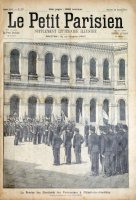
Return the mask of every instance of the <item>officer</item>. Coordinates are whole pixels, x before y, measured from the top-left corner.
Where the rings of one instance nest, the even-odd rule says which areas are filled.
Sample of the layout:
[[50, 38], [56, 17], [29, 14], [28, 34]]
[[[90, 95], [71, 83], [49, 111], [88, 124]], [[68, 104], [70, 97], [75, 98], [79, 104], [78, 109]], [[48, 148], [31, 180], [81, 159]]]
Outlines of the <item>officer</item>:
[[16, 121], [15, 128], [15, 134], [14, 145], [18, 145], [20, 134], [20, 128], [19, 121]]
[[60, 136], [59, 131], [56, 126], [54, 129], [52, 142], [52, 146], [54, 161], [54, 165], [60, 165], [60, 147], [62, 143], [62, 140]]
[[38, 122], [35, 121], [34, 126], [33, 130], [34, 128], [33, 133], [33, 144], [36, 145], [38, 141], [37, 142], [38, 138], [38, 130], [39, 130], [38, 126]]
[[122, 124], [117, 124], [116, 129], [117, 132], [116, 137], [116, 170], [117, 174], [121, 174], [122, 172], [122, 166], [123, 168], [122, 163], [122, 154], [123, 148], [121, 147], [123, 147], [122, 143], [123, 133]]
[[20, 124], [20, 133], [19, 142], [22, 142], [23, 140], [23, 125], [21, 121]]
[[99, 126], [100, 134], [99, 139], [100, 153], [100, 162], [102, 166], [102, 174], [104, 175], [105, 174], [104, 165], [104, 157], [102, 153], [102, 151], [104, 146], [105, 138], [104, 140], [105, 128], [107, 126]]
[[32, 142], [34, 131], [34, 127], [32, 123], [29, 125], [29, 142]]
[[88, 142], [89, 130], [89, 126], [87, 121], [86, 120], [84, 130], [84, 134], [85, 146], [87, 147], [88, 146]]
[[76, 160], [77, 165], [79, 163], [81, 163], [81, 146], [84, 141], [83, 136], [79, 133], [79, 129], [75, 128], [75, 134], [73, 140], [73, 146], [75, 154]]
[[113, 150], [114, 147], [115, 149], [114, 144], [114, 140], [111, 127], [109, 126], [111, 125], [107, 125], [106, 130], [106, 134], [104, 136], [104, 142], [102, 146], [101, 145], [102, 153], [102, 154], [104, 158], [104, 163], [105, 177], [111, 177], [109, 176], [114, 175], [115, 171], [114, 166], [114, 160], [115, 152]]
[[124, 143], [123, 141], [124, 145], [124, 149], [125, 156], [124, 160], [125, 158], [124, 163], [124, 173], [128, 173], [128, 126], [126, 125], [123, 126], [124, 134], [124, 138], [123, 136], [124, 140]]
[[28, 136], [28, 129], [27, 120], [26, 119], [22, 120], [24, 121], [23, 130], [24, 143], [25, 141], [26, 143]]
[[123, 130], [122, 137], [122, 142], [121, 140], [122, 146], [121, 161], [121, 173], [123, 174], [128, 172], [128, 129], [127, 125], [122, 125], [122, 132]]
[[94, 126], [90, 126], [90, 134], [88, 138], [88, 151], [90, 155], [91, 165], [91, 170], [92, 174], [90, 175], [95, 176], [99, 175], [99, 155], [100, 151], [99, 146], [99, 137], [95, 132], [95, 128]]
[[71, 164], [71, 152], [72, 142], [73, 134], [70, 130], [69, 126], [68, 125], [65, 132], [64, 141], [65, 152], [66, 158], [66, 164]]

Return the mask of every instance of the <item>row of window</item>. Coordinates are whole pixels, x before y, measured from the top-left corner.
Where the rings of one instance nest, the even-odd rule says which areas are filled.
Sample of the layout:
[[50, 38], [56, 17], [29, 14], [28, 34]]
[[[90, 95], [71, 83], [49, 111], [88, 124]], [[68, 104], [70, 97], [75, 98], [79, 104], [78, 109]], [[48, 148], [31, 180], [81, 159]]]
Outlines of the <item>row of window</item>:
[[[28, 74], [29, 78], [35, 77], [35, 80], [37, 77], [36, 67], [37, 63], [37, 53], [34, 51], [30, 51], [28, 55]], [[20, 54], [18, 50], [17, 49], [13, 49], [10, 54], [10, 73], [14, 75], [15, 74], [20, 74], [19, 69], [19, 60]], [[51, 53], [47, 53], [45, 56], [45, 77], [54, 77], [53, 72], [53, 54]], [[61, 78], [68, 79], [68, 57], [67, 55], [63, 55], [61, 58]], [[82, 71], [83, 61], [83, 57], [79, 56], [76, 59], [76, 78], [82, 79], [83, 78]], [[125, 61], [124, 59], [120, 59], [119, 64], [119, 80], [125, 80]], [[108, 59], [105, 59], [103, 63], [103, 80], [109, 80], [109, 63]], [[96, 61], [93, 57], [90, 61], [90, 76], [91, 78], [96, 77]]]
[[[37, 98], [33, 96], [28, 99], [28, 116], [31, 118], [35, 118], [36, 116], [36, 112]], [[10, 113], [12, 116], [15, 112], [16, 113], [19, 115], [19, 105], [20, 99], [15, 95], [11, 97], [10, 102]], [[83, 98], [78, 98], [76, 101], [76, 121], [77, 123], [80, 122], [80, 118], [82, 117], [83, 107]], [[45, 100], [45, 116], [50, 118], [52, 114], [53, 106], [53, 98], [51, 97], [47, 97]], [[119, 117], [120, 121], [125, 121], [126, 119], [126, 108], [125, 101], [122, 99], [120, 99], [119, 102]], [[94, 99], [93, 98], [90, 102], [90, 122], [96, 122], [96, 100]], [[61, 101], [61, 113], [64, 113], [65, 116], [68, 117], [68, 108], [69, 100], [66, 98], [62, 98]], [[105, 111], [106, 115], [109, 116], [109, 100], [105, 99], [103, 102], [103, 111]]]

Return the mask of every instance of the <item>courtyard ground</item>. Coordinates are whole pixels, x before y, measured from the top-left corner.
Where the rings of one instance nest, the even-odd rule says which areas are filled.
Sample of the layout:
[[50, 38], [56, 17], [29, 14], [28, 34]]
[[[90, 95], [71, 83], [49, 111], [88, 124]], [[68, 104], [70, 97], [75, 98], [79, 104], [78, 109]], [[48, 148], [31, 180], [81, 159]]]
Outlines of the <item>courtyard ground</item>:
[[75, 164], [75, 158], [73, 149], [72, 151], [72, 165], [65, 165], [65, 161], [64, 146], [61, 147], [61, 166], [53, 166], [53, 159], [52, 148], [44, 144], [37, 145], [33, 145], [33, 143], [28, 142], [22, 143], [17, 146], [14, 146], [14, 136], [5, 137], [4, 140], [4, 187], [7, 188], [87, 188], [85, 189], [92, 188], [126, 188], [129, 186], [128, 179], [128, 174], [112, 176], [107, 178], [103, 177], [101, 171], [99, 176], [95, 177], [90, 176], [90, 171], [91, 165], [88, 153], [87, 154], [87, 149], [83, 144], [82, 151], [82, 164]]

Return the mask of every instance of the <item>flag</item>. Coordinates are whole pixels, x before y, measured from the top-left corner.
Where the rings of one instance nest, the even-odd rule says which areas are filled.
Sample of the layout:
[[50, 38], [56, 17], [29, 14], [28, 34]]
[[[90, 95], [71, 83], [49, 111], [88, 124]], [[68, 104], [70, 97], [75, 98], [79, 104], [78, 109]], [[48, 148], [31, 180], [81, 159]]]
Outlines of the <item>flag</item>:
[[107, 114], [103, 109], [102, 111], [102, 115], [104, 124], [107, 124], [109, 120], [109, 116]]

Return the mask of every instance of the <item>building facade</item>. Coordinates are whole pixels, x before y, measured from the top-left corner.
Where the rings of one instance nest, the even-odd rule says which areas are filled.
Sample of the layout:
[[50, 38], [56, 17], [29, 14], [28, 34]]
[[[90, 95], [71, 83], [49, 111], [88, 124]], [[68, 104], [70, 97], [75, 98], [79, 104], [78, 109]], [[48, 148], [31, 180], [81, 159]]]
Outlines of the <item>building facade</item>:
[[113, 124], [122, 123], [128, 124], [128, 81], [127, 70], [128, 66], [127, 57], [127, 52], [128, 48], [126, 43], [92, 43], [88, 44], [76, 43], [5, 43], [4, 46], [4, 119], [6, 120], [8, 116], [17, 113], [20, 119], [23, 119], [26, 115], [32, 118], [41, 118], [46, 116], [49, 117], [53, 114], [59, 116], [63, 113], [70, 119], [83, 123], [87, 120], [90, 123], [99, 125], [102, 121], [103, 115], [108, 115], [109, 123]]

